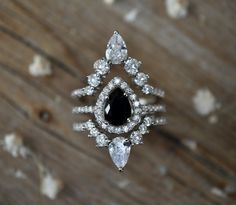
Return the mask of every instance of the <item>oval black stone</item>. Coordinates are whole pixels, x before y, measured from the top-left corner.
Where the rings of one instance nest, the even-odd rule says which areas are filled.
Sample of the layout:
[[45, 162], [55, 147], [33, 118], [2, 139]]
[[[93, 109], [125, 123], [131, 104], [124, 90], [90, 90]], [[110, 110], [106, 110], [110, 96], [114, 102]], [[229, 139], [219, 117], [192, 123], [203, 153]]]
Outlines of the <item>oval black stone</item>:
[[105, 105], [104, 114], [105, 120], [109, 122], [112, 125], [119, 126], [125, 124], [130, 116], [131, 116], [131, 112], [132, 112], [130, 103], [128, 98], [120, 88], [115, 88], [110, 94], [108, 100], [107, 100]]

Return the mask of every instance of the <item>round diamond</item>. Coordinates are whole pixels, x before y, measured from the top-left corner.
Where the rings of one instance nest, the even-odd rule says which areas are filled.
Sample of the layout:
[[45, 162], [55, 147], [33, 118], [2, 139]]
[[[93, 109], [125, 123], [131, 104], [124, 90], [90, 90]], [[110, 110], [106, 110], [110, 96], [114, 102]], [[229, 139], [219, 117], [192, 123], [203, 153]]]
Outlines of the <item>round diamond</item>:
[[139, 67], [141, 63], [137, 60], [132, 58], [130, 58], [125, 62], [125, 66], [124, 67], [127, 72], [131, 75], [136, 75], [139, 69]]
[[88, 83], [90, 86], [97, 87], [101, 82], [101, 81], [100, 77], [96, 74], [92, 74], [88, 76]]
[[147, 84], [143, 86], [142, 91], [143, 93], [148, 94], [152, 93], [154, 88], [151, 86]]
[[139, 130], [141, 134], [145, 134], [148, 133], [148, 130], [146, 125], [145, 124], [141, 124], [139, 127]]
[[99, 135], [99, 131], [95, 128], [91, 128], [93, 129], [90, 129], [90, 133], [91, 137], [97, 137]]
[[108, 146], [109, 140], [105, 134], [101, 134], [97, 136], [96, 139], [97, 146], [100, 147]]
[[146, 117], [145, 116], [144, 121], [145, 125], [149, 127], [150, 126], [153, 124], [153, 117], [148, 117], [150, 116]]
[[108, 62], [104, 59], [101, 59], [97, 60], [94, 64], [94, 68], [100, 75], [104, 75], [109, 72], [110, 68], [110, 66]]
[[138, 73], [135, 78], [134, 81], [138, 86], [142, 86], [146, 83], [148, 79], [148, 75], [147, 75], [143, 73]]
[[132, 132], [130, 137], [132, 144], [138, 144], [142, 143], [142, 134], [140, 132], [136, 131], [135, 131], [133, 132]]

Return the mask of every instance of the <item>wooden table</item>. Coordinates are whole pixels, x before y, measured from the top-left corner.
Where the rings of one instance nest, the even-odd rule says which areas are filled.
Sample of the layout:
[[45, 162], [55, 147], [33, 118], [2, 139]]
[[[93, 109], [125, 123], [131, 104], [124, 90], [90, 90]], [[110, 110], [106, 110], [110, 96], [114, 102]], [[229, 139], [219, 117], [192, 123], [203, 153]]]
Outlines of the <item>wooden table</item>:
[[[236, 1], [224, 0], [191, 0], [190, 13], [186, 18], [179, 20], [172, 19], [166, 15], [164, 2], [155, 0], [137, 1], [132, 0], [126, 1], [119, 0], [112, 5], [107, 5], [101, 0], [57, 0], [42, 0], [38, 1], [26, 0], [1, 0], [0, 5], [0, 130], [1, 140], [6, 133], [15, 132], [24, 137], [24, 141], [53, 173], [64, 181], [65, 187], [54, 202], [39, 193], [39, 178], [37, 169], [32, 161], [14, 157], [0, 149], [0, 205], [80, 204], [107, 204], [111, 205], [126, 204], [154, 205], [189, 204], [201, 205], [212, 204], [235, 204], [236, 194], [236, 100], [235, 96], [236, 82]], [[119, 173], [113, 164], [106, 149], [101, 151], [95, 148], [95, 142], [84, 133], [79, 134], [72, 131], [71, 126], [74, 120], [81, 120], [85, 117], [72, 117], [71, 108], [81, 103], [70, 98], [71, 90], [85, 85], [87, 75], [91, 73], [93, 62], [104, 55], [105, 46], [114, 30], [119, 30], [125, 39], [130, 55], [142, 61], [142, 69], [149, 74], [152, 83], [163, 88], [166, 92], [165, 102], [167, 106], [168, 125], [151, 131], [145, 139], [144, 144], [133, 149], [125, 172]], [[207, 87], [213, 94], [221, 106], [210, 115], [202, 116], [195, 111], [192, 100], [197, 90]], [[49, 77], [32, 77], [27, 68], [36, 54], [40, 54], [51, 62], [53, 69], [53, 75]], [[125, 22], [124, 15], [134, 8], [138, 8], [139, 12], [134, 22]], [[22, 170], [27, 176], [26, 180], [14, 178], [9, 170]], [[218, 118], [218, 123], [208, 123], [212, 114]], [[111, 74], [120, 73], [124, 75], [123, 70], [114, 68]]]

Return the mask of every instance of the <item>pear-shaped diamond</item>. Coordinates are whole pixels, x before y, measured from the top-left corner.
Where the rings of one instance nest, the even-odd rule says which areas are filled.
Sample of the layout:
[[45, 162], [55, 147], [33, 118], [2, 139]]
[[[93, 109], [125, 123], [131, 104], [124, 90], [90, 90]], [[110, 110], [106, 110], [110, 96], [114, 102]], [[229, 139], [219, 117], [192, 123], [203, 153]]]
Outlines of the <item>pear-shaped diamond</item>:
[[114, 163], [117, 167], [119, 170], [123, 170], [124, 166], [126, 165], [130, 154], [131, 148], [131, 142], [128, 140], [122, 137], [117, 137], [112, 140], [112, 141], [109, 145], [109, 153]]
[[128, 53], [126, 46], [126, 45], [123, 39], [119, 33], [115, 31], [113, 35], [110, 39], [107, 45], [106, 54], [105, 53], [107, 60], [110, 60], [112, 64], [120, 64], [125, 60], [127, 59]]

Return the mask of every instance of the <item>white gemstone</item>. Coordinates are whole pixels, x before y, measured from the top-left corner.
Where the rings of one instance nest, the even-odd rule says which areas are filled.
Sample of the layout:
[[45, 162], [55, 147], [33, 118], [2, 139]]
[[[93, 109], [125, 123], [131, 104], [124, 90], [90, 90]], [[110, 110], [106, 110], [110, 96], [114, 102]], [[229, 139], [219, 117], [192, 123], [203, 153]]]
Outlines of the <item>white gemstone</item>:
[[149, 127], [150, 126], [152, 125], [154, 120], [153, 117], [148, 117], [150, 116], [144, 118], [144, 124]]
[[142, 134], [140, 132], [136, 131], [135, 131], [133, 132], [132, 132], [130, 137], [132, 144], [141, 144], [142, 142]]
[[88, 83], [90, 86], [97, 87], [101, 82], [100, 77], [96, 74], [92, 74], [88, 76]]
[[108, 62], [104, 59], [101, 59], [97, 60], [94, 64], [94, 69], [101, 75], [103, 75], [109, 72], [110, 68], [110, 66]]
[[124, 67], [127, 72], [131, 75], [136, 75], [139, 69], [139, 67], [141, 63], [141, 62], [138, 61], [138, 60], [131, 58], [130, 58], [125, 62], [125, 66]]
[[106, 54], [105, 53], [107, 60], [110, 60], [112, 64], [120, 64], [125, 60], [127, 59], [128, 53], [126, 46], [126, 45], [123, 39], [118, 32], [114, 32], [113, 36], [110, 39], [107, 45]]
[[109, 141], [109, 140], [105, 134], [101, 134], [96, 137], [96, 142], [98, 147], [103, 147], [108, 145]]
[[90, 131], [90, 136], [92, 137], [96, 137], [101, 133], [96, 129], [98, 128], [91, 128]]
[[153, 87], [147, 84], [143, 86], [142, 91], [143, 93], [148, 94], [152, 93], [153, 91]]
[[118, 168], [120, 170], [122, 170], [127, 163], [130, 153], [131, 147], [130, 142], [126, 139], [122, 137], [117, 137], [112, 140], [112, 141], [109, 145], [109, 153], [114, 163]]
[[145, 124], [141, 124], [139, 127], [139, 130], [141, 134], [145, 134], [148, 133], [148, 130], [146, 125]]
[[142, 86], [146, 83], [148, 79], [148, 75], [147, 75], [143, 73], [138, 73], [135, 78], [134, 81], [137, 85]]

